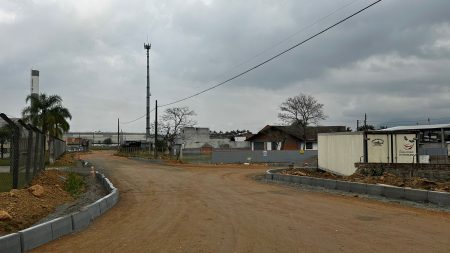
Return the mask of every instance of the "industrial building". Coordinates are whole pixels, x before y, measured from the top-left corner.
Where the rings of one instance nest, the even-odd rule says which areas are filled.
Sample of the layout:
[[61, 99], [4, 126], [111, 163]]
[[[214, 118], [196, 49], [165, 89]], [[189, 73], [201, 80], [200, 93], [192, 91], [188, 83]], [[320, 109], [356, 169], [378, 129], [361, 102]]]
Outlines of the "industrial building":
[[422, 125], [404, 126], [400, 126], [384, 129], [380, 131], [394, 132], [405, 131], [417, 131], [419, 134], [418, 138], [419, 140], [419, 151], [420, 155], [430, 155], [433, 159], [439, 156], [443, 156], [447, 157], [450, 156], [449, 149], [450, 151], [450, 124], [434, 124], [430, 125]]
[[[137, 133], [121, 132], [118, 139], [118, 132], [108, 132], [94, 131], [92, 132], [68, 132], [63, 135], [63, 139], [69, 143], [76, 139], [82, 139], [89, 140], [89, 142], [95, 146], [96, 145], [104, 144], [107, 139], [111, 139], [111, 144], [117, 145], [119, 140], [120, 143], [124, 143], [128, 141], [140, 141], [145, 142], [146, 138], [146, 133]], [[150, 139], [153, 140], [153, 138]]]
[[184, 150], [193, 149], [200, 149], [206, 151], [208, 150], [211, 151], [214, 149], [250, 149], [250, 143], [244, 140], [246, 138], [234, 138], [232, 141], [231, 138], [219, 138], [211, 135], [209, 128], [203, 127], [184, 127], [180, 132], [180, 133], [177, 137], [175, 142], [178, 147], [182, 145]]

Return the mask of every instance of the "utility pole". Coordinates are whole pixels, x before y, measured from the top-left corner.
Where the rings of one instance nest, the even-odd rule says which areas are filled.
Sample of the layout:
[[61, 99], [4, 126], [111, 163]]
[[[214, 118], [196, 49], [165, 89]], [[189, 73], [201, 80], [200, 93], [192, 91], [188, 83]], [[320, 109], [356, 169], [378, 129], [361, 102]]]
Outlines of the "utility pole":
[[156, 160], [157, 157], [157, 139], [158, 133], [157, 135], [158, 131], [158, 109], [157, 100], [155, 100], [155, 126], [154, 143], [155, 141], [154, 146], [155, 144], [154, 150], [154, 154]]
[[150, 115], [149, 117], [150, 109], [150, 87], [149, 60], [149, 51], [151, 47], [151, 44], [147, 43], [144, 43], [144, 49], [146, 50], [147, 60], [147, 83], [146, 92], [147, 90], [146, 97], [146, 138], [149, 144], [150, 144]]
[[118, 151], [120, 148], [120, 131], [119, 133], [120, 125], [120, 121], [118, 117], [117, 126], [117, 137], [118, 147]]
[[357, 126], [356, 124], [357, 128], [356, 126], [356, 131], [359, 131], [359, 120], [357, 120]]

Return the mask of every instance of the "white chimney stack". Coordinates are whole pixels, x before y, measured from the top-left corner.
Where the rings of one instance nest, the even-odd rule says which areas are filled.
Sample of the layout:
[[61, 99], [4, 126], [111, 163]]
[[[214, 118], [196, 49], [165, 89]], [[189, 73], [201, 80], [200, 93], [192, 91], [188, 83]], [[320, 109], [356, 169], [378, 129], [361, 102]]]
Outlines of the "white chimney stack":
[[35, 94], [39, 95], [39, 71], [37, 70], [31, 70], [31, 94]]

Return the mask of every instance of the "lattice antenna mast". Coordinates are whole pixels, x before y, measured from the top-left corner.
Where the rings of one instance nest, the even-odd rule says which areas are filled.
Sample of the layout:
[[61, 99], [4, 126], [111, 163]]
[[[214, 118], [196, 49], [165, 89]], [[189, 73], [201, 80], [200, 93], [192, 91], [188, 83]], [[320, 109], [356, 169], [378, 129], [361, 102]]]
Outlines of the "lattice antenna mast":
[[148, 43], [144, 43], [144, 49], [146, 50], [147, 58], [147, 88], [146, 107], [146, 139], [149, 140], [150, 138], [150, 95], [151, 97], [150, 90], [150, 82], [149, 63], [149, 51], [151, 47], [151, 44], [147, 42]]

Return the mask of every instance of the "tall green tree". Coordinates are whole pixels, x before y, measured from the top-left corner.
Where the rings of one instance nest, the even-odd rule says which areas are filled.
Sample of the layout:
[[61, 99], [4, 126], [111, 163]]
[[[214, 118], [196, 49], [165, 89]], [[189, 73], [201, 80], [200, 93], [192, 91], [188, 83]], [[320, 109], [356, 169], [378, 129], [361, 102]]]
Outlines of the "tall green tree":
[[30, 105], [24, 108], [22, 112], [22, 116], [24, 121], [33, 125], [41, 128], [44, 133], [60, 138], [66, 132], [71, 128], [68, 122], [72, 117], [68, 109], [62, 106], [62, 98], [57, 95], [52, 95], [48, 96], [45, 94], [36, 95], [38, 94], [33, 94], [26, 97], [26, 102], [30, 102]]

